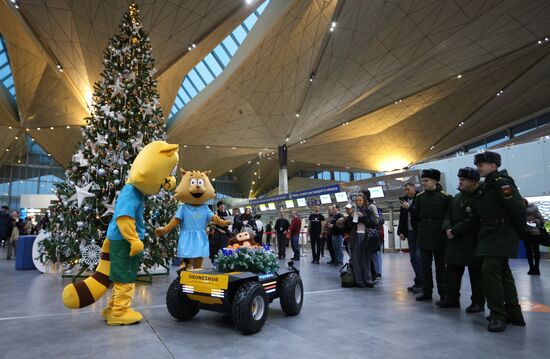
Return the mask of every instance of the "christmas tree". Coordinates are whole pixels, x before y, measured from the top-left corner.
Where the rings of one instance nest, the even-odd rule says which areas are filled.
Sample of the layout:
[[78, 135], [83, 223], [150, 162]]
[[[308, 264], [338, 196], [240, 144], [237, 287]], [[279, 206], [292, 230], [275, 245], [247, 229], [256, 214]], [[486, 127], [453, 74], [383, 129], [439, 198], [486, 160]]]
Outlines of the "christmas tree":
[[[55, 191], [59, 201], [51, 207], [50, 238], [43, 241], [44, 259], [61, 264], [65, 268], [71, 268], [78, 263], [81, 267], [92, 270], [99, 261], [100, 248], [113, 213], [116, 197], [124, 185], [127, 174], [134, 159], [142, 147], [152, 141], [166, 139], [166, 133], [154, 75], [156, 71], [151, 54], [150, 38], [143, 29], [137, 5], [131, 4], [120, 25], [120, 33], [111, 38], [104, 53], [104, 67], [100, 79], [94, 86], [92, 112], [82, 132], [83, 138], [68, 168], [66, 181], [56, 185]], [[166, 191], [162, 190], [157, 196], [149, 196], [145, 204], [145, 230], [143, 264], [147, 268], [157, 265], [167, 265], [174, 255], [176, 234], [159, 238], [154, 235], [154, 228], [168, 223], [178, 207]]]

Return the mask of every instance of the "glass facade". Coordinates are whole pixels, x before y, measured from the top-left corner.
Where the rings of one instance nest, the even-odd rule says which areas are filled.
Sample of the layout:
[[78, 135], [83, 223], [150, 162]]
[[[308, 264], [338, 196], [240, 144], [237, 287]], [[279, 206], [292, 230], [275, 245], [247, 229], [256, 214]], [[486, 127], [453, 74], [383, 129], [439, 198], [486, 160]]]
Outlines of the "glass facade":
[[13, 97], [15, 100], [15, 89], [14, 80], [8, 57], [7, 48], [4, 41], [0, 35], [0, 82]]
[[234, 55], [247, 36], [258, 19], [264, 11], [270, 1], [267, 0], [251, 14], [230, 34], [186, 75], [178, 92], [168, 120], [168, 126], [176, 114], [195, 96], [217, 77], [218, 77], [227, 66]]
[[54, 183], [64, 181], [65, 177], [65, 170], [61, 167], [37, 144], [28, 137], [26, 139], [26, 151], [22, 151], [22, 153], [0, 167], [0, 201], [1, 205], [7, 205], [13, 210], [20, 210], [20, 195], [29, 194], [53, 194]]

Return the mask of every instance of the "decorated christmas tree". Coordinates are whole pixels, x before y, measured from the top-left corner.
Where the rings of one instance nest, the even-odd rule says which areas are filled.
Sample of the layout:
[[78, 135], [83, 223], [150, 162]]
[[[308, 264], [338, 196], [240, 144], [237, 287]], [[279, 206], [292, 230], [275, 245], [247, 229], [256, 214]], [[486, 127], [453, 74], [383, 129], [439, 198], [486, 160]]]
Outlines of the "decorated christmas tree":
[[[104, 53], [104, 67], [100, 79], [94, 86], [92, 112], [82, 132], [83, 138], [68, 168], [66, 181], [56, 185], [55, 192], [60, 201], [51, 207], [52, 217], [50, 228], [51, 236], [43, 242], [44, 258], [53, 263], [59, 263], [65, 268], [71, 268], [78, 264], [83, 268], [92, 270], [99, 261], [100, 248], [113, 213], [116, 197], [123, 186], [133, 160], [142, 147], [152, 141], [165, 139], [166, 135], [155, 75], [154, 61], [151, 55], [150, 37], [143, 29], [137, 5], [131, 4], [120, 25], [120, 33], [111, 38]], [[176, 204], [168, 193], [163, 190], [157, 195], [148, 197], [145, 206], [145, 229], [143, 265], [147, 268], [157, 265], [166, 265], [174, 255], [176, 236], [155, 237], [154, 228], [168, 223], [176, 209]]]

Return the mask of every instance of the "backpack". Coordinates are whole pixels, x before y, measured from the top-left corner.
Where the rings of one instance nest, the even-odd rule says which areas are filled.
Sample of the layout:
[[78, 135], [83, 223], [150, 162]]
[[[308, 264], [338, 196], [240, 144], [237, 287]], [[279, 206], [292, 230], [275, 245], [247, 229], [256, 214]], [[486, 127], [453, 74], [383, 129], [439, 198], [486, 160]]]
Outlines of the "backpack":
[[342, 287], [355, 287], [355, 279], [352, 268], [350, 263], [346, 263], [340, 270], [341, 284]]

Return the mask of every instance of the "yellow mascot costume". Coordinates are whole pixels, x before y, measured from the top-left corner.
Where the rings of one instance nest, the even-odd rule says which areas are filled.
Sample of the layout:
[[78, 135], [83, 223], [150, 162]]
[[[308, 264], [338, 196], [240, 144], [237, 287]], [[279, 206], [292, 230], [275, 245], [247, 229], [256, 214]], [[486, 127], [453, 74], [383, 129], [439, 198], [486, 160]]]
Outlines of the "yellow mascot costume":
[[209, 256], [209, 244], [205, 228], [211, 222], [224, 227], [228, 226], [231, 222], [222, 219], [211, 211], [205, 202], [216, 197], [215, 192], [209, 178], [210, 171], [203, 172], [197, 171], [186, 171], [181, 169], [182, 179], [175, 192], [174, 197], [181, 203], [178, 208], [176, 214], [167, 225], [156, 230], [156, 234], [160, 236], [168, 233], [181, 223], [180, 237], [178, 243], [178, 256], [181, 261], [181, 268], [184, 269], [188, 264], [196, 269], [202, 268], [202, 259]]
[[157, 194], [162, 187], [168, 190], [175, 188], [176, 180], [171, 174], [178, 162], [178, 152], [179, 146], [161, 141], [155, 141], [145, 146], [138, 154], [131, 167], [127, 182], [117, 198], [113, 217], [108, 227], [106, 238], [101, 249], [101, 259], [95, 273], [84, 281], [69, 284], [64, 289], [62, 297], [64, 305], [72, 309], [82, 308], [95, 302], [106, 292], [112, 282], [114, 282], [112, 296], [102, 314], [109, 325], [124, 325], [137, 323], [143, 319], [142, 314], [130, 308], [135, 287], [135, 281], [144, 247], [142, 240], [145, 232], [144, 219], [144, 195]]

